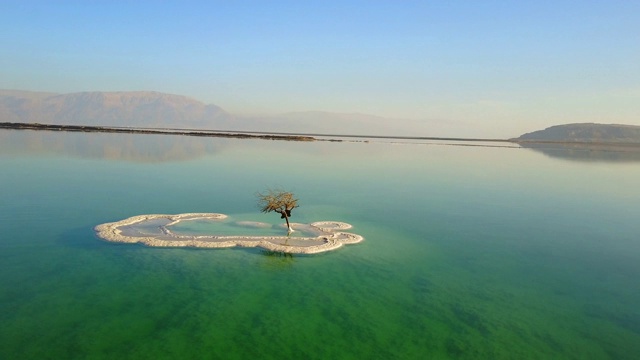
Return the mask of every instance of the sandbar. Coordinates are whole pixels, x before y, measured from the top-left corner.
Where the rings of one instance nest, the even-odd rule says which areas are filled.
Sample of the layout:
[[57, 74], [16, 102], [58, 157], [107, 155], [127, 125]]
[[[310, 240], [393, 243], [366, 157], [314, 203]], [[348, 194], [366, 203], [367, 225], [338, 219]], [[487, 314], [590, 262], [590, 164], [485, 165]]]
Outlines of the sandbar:
[[[338, 249], [344, 245], [359, 243], [365, 239], [360, 235], [343, 231], [352, 228], [351, 224], [335, 221], [320, 221], [309, 224], [291, 223], [293, 229], [311, 235], [292, 237], [285, 235], [286, 228], [283, 228], [283, 236], [259, 236], [237, 235], [203, 234], [181, 234], [172, 230], [172, 226], [186, 220], [201, 220], [215, 222], [225, 221], [229, 216], [219, 213], [185, 213], [172, 215], [168, 214], [151, 214], [134, 216], [120, 221], [102, 224], [95, 227], [96, 235], [105, 241], [120, 243], [137, 243], [153, 247], [227, 248], [236, 247], [257, 247], [272, 251], [296, 254], [315, 254]], [[254, 221], [238, 221], [233, 223], [254, 230], [272, 225]]]

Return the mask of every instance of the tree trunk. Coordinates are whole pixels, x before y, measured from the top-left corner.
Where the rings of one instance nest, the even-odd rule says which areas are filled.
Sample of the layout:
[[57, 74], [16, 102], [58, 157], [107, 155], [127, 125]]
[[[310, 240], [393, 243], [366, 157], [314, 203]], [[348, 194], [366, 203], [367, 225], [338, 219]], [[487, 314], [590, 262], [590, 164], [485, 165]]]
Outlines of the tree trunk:
[[290, 225], [288, 217], [285, 212], [284, 214], [287, 226], [289, 232], [292, 232], [293, 230]]

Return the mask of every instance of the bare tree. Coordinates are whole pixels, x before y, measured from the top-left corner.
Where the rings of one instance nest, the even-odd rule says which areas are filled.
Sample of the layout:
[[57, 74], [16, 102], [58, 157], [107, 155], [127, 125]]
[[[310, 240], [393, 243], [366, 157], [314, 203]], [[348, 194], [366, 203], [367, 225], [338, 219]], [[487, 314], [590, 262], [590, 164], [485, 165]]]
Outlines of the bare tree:
[[268, 213], [269, 212], [276, 212], [281, 214], [281, 218], [284, 218], [287, 224], [288, 232], [292, 232], [293, 230], [290, 225], [289, 221], [289, 217], [291, 217], [291, 211], [298, 206], [297, 204], [298, 200], [294, 197], [293, 193], [280, 190], [275, 190], [269, 189], [263, 193], [258, 192], [256, 195], [258, 199], [258, 204], [262, 212]]

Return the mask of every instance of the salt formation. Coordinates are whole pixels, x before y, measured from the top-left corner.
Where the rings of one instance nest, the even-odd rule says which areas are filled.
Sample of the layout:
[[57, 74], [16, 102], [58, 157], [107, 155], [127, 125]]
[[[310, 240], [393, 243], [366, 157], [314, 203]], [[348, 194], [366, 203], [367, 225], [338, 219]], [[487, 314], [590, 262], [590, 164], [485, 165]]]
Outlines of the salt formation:
[[[333, 221], [325, 221], [308, 224], [292, 223], [292, 228], [309, 236], [261, 236], [202, 234], [182, 234], [173, 228], [181, 222], [197, 220], [202, 221], [210, 221], [212, 225], [219, 223], [228, 222], [228, 215], [216, 213], [187, 213], [175, 215], [157, 214], [135, 216], [117, 222], [101, 224], [95, 227], [98, 236], [106, 241], [125, 243], [140, 243], [148, 246], [159, 247], [227, 248], [232, 247], [259, 247], [267, 250], [287, 253], [312, 254], [334, 250], [346, 244], [353, 244], [363, 241], [363, 237], [359, 235], [342, 231], [352, 228], [350, 224]], [[242, 227], [248, 229], [272, 228], [270, 224], [251, 221], [239, 221], [232, 224], [236, 227]]]

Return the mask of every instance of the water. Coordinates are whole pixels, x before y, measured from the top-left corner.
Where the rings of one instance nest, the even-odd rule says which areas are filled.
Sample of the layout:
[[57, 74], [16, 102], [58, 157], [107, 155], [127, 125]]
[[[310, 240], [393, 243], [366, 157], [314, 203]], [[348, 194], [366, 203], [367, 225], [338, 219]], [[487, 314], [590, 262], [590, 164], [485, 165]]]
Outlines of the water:
[[[640, 357], [640, 221], [640, 161], [613, 161], [589, 155], [598, 161], [572, 161], [571, 154], [561, 158], [530, 149], [419, 144], [327, 142], [307, 143], [141, 135], [82, 134], [0, 130], [0, 290], [0, 359], [18, 359], [299, 358], [514, 359], [634, 359]], [[142, 214], [174, 214], [192, 212], [221, 212], [239, 220], [278, 224], [280, 215], [259, 213], [254, 194], [270, 186], [293, 191], [301, 201], [291, 220], [302, 223], [327, 220], [345, 221], [367, 240], [323, 255], [286, 257], [253, 249], [206, 250], [150, 248], [137, 245], [108, 243], [95, 237], [93, 226]]]
[[[260, 222], [256, 224], [247, 224], [234, 218], [219, 221], [205, 220], [184, 220], [174, 225], [168, 227], [173, 234], [191, 236], [213, 235], [224, 236], [239, 236], [258, 237], [262, 236], [277, 237], [283, 237], [288, 236], [289, 238], [306, 237], [315, 238], [323, 234], [321, 231], [311, 231], [307, 228], [297, 227], [294, 232], [288, 233], [285, 223], [272, 224]], [[277, 218], [274, 215], [273, 219]]]

